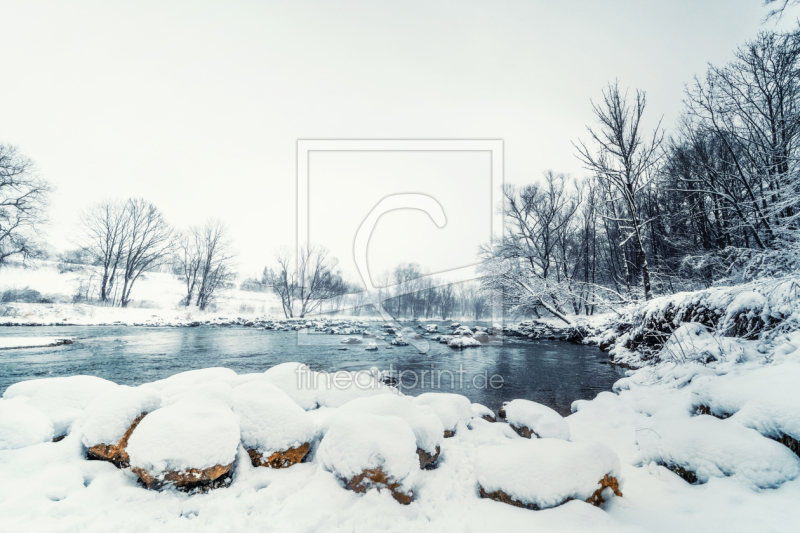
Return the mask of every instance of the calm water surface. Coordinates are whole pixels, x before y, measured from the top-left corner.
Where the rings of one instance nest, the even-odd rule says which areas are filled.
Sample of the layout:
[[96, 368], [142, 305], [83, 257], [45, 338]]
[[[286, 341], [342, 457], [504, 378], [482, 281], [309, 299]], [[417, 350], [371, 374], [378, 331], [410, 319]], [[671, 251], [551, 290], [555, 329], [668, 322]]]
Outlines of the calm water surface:
[[[292, 361], [302, 362], [319, 371], [366, 370], [375, 365], [382, 370], [413, 371], [418, 376], [426, 369], [425, 382], [413, 386], [414, 374], [403, 374], [404, 393], [414, 395], [432, 391], [457, 392], [496, 411], [503, 401], [523, 398], [546, 404], [563, 414], [568, 414], [572, 402], [577, 399], [593, 399], [599, 392], [609, 390], [624, 372], [608, 363], [608, 357], [597, 348], [556, 341], [534, 341], [506, 338], [502, 345], [456, 350], [432, 341], [429, 353], [422, 355], [412, 346], [365, 351], [363, 345], [348, 346], [346, 351], [338, 350], [341, 345], [319, 346], [298, 345], [297, 333], [236, 327], [159, 328], [97, 327], [0, 327], [0, 336], [31, 336], [76, 337], [75, 344], [49, 348], [0, 350], [0, 394], [11, 384], [24, 380], [81, 374], [101, 377], [120, 384], [135, 385], [164, 378], [182, 371], [218, 366], [230, 368], [238, 373], [261, 372], [277, 364]], [[503, 384], [498, 388], [484, 386], [485, 377], [502, 376]], [[436, 377], [433, 389], [430, 382], [431, 369]]]

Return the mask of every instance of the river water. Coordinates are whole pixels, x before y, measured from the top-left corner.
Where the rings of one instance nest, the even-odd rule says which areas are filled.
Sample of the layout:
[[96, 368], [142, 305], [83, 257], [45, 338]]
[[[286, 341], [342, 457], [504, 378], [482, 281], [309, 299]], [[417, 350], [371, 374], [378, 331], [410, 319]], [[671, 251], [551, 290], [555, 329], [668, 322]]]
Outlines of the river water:
[[96, 327], [0, 327], [0, 336], [47, 336], [76, 338], [74, 344], [47, 348], [0, 350], [0, 394], [11, 384], [24, 380], [82, 374], [101, 377], [120, 384], [135, 385], [164, 378], [182, 371], [211, 367], [227, 367], [239, 373], [262, 372], [279, 363], [296, 361], [308, 364], [313, 370], [333, 372], [338, 370], [357, 371], [374, 367], [394, 371], [401, 380], [403, 393], [414, 395], [435, 391], [459, 393], [496, 411], [504, 401], [523, 398], [546, 404], [564, 415], [569, 414], [571, 402], [578, 399], [593, 399], [600, 391], [608, 391], [624, 372], [608, 363], [607, 355], [596, 348], [557, 341], [535, 341], [507, 338], [499, 345], [456, 350], [432, 341], [429, 351], [423, 355], [413, 346], [386, 348], [382, 346], [376, 351], [366, 351], [363, 345], [352, 345], [341, 351], [341, 345], [301, 345], [296, 333], [236, 327], [157, 328], [101, 326]]

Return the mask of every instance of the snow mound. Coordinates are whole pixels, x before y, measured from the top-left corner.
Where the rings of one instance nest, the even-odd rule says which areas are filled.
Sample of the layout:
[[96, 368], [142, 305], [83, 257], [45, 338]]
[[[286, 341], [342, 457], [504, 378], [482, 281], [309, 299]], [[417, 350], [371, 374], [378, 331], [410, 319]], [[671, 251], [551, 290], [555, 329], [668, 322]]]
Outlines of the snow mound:
[[717, 380], [698, 393], [696, 404], [708, 407], [712, 413], [718, 416], [731, 416], [730, 420], [757, 431], [763, 435], [774, 438], [781, 438], [784, 434], [800, 441], [800, 371], [800, 364], [789, 362], [781, 365], [765, 366], [735, 377], [725, 376]]
[[[501, 491], [518, 502], [544, 509], [560, 505], [569, 499], [587, 500], [602, 486], [598, 483], [607, 475], [620, 480], [621, 463], [616, 454], [607, 446], [597, 443], [576, 443], [555, 439], [520, 440], [505, 444], [481, 447], [477, 452], [475, 462], [475, 473], [480, 486], [486, 494]], [[603, 497], [610, 496], [604, 492]]]
[[476, 403], [472, 403], [471, 406], [472, 414], [472, 418], [476, 418], [491, 417], [492, 419], [496, 419], [496, 415], [492, 410], [485, 406], [481, 404]]
[[429, 406], [441, 421], [444, 427], [445, 431], [455, 432], [459, 423], [466, 423], [470, 421], [472, 417], [472, 411], [471, 402], [464, 396], [458, 394], [448, 393], [425, 393], [413, 399], [415, 404]]
[[414, 433], [417, 447], [431, 454], [436, 454], [436, 448], [440, 446], [443, 440], [444, 428], [441, 421], [432, 408], [426, 405], [416, 405], [411, 398], [394, 394], [388, 394], [375, 397], [356, 399], [345, 404], [336, 411], [336, 416], [347, 416], [351, 413], [365, 413], [380, 416], [389, 416], [401, 418], [408, 424]]
[[386, 476], [408, 488], [412, 486], [419, 468], [416, 439], [412, 430], [406, 422], [399, 417], [374, 415], [362, 413], [345, 413], [334, 421], [321, 443], [317, 454], [325, 468], [344, 480], [349, 480], [367, 470], [381, 468]]
[[162, 404], [162, 397], [158, 391], [145, 387], [137, 387], [119, 386], [119, 387], [102, 393], [93, 400], [79, 418], [75, 426], [80, 428], [82, 433], [82, 443], [88, 448], [100, 444], [114, 444], [118, 443], [135, 419], [143, 413], [150, 413], [160, 408]]
[[204, 469], [219, 465], [228, 465], [234, 461], [240, 440], [240, 430], [233, 413], [227, 406], [209, 401], [194, 401], [184, 400], [149, 413], [139, 424], [129, 440], [127, 448], [132, 468], [141, 468], [153, 476], [168, 471], [183, 471], [189, 469]]
[[295, 402], [306, 411], [318, 408], [317, 391], [313, 384], [318, 382], [320, 373], [310, 369], [307, 365], [295, 362], [287, 362], [275, 366], [264, 372], [264, 378], [275, 385], [288, 395]]
[[56, 436], [66, 434], [75, 420], [79, 417], [85, 408], [99, 395], [104, 392], [116, 389], [118, 385], [112, 382], [93, 376], [71, 376], [69, 377], [47, 378], [20, 382], [8, 387], [3, 395], [4, 399], [25, 398], [27, 404], [41, 411], [50, 419]]
[[239, 377], [233, 370], [221, 367], [212, 367], [208, 368], [182, 372], [161, 380], [146, 384], [146, 386], [160, 391], [165, 399], [176, 397], [201, 384], [212, 382], [225, 382], [238, 379]]
[[640, 430], [637, 435], [637, 441], [643, 462], [654, 462], [674, 468], [678, 467], [693, 473], [699, 482], [704, 483], [713, 477], [732, 476], [749, 485], [764, 489], [773, 488], [800, 475], [800, 460], [786, 447], [734, 422], [720, 420], [711, 416], [699, 416], [685, 419], [670, 419], [655, 421], [649, 430]]
[[8, 450], [21, 448], [44, 442], [51, 442], [54, 436], [54, 429], [51, 420], [39, 410], [25, 403], [22, 397], [9, 400], [0, 400], [0, 450]]
[[506, 421], [517, 429], [525, 427], [532, 431], [535, 435], [541, 438], [551, 438], [565, 440], [570, 440], [570, 427], [566, 420], [555, 411], [544, 405], [524, 399], [517, 399], [505, 404]]
[[241, 441], [247, 450], [252, 449], [263, 455], [269, 455], [276, 451], [283, 451], [300, 446], [313, 440], [316, 432], [316, 427], [309, 414], [298, 405], [285, 393], [272, 383], [265, 381], [254, 381], [236, 387], [233, 391], [233, 410], [241, 432]]

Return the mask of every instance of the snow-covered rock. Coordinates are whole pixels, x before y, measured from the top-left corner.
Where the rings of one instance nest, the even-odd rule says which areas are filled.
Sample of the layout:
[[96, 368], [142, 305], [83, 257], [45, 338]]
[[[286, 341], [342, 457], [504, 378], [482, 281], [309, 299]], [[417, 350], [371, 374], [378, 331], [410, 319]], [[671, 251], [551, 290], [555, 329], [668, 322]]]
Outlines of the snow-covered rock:
[[228, 406], [217, 402], [184, 400], [157, 410], [149, 414], [141, 421], [129, 440], [127, 450], [130, 457], [131, 467], [148, 487], [157, 488], [166, 483], [188, 488], [199, 483], [214, 481], [229, 472], [235, 458], [240, 439], [240, 431], [235, 416]]
[[120, 387], [102, 393], [93, 400], [78, 419], [76, 425], [81, 431], [81, 441], [88, 450], [89, 456], [95, 459], [107, 460], [121, 467], [129, 465], [129, 459], [126, 449], [128, 439], [145, 415], [161, 407], [164, 399], [157, 390], [146, 387], [138, 387], [118, 386]]
[[434, 463], [440, 452], [440, 446], [443, 440], [444, 430], [442, 422], [430, 406], [416, 404], [410, 397], [393, 394], [386, 394], [374, 397], [356, 399], [345, 404], [337, 410], [336, 416], [352, 413], [365, 413], [382, 416], [390, 416], [397, 417], [405, 421], [414, 433], [416, 441], [417, 451], [420, 456], [420, 466], [425, 467]]
[[343, 481], [348, 489], [358, 492], [365, 492], [371, 489], [388, 490], [397, 501], [405, 504], [410, 503], [413, 498], [413, 489], [419, 467], [415, 434], [407, 423], [399, 417], [373, 415], [357, 412], [344, 414], [336, 418], [320, 444], [317, 454], [325, 468]]
[[116, 389], [118, 385], [112, 382], [92, 376], [72, 376], [66, 377], [49, 378], [26, 381], [14, 384], [7, 388], [3, 395], [4, 399], [24, 398], [26, 403], [44, 413], [52, 421], [54, 432], [57, 437], [68, 433], [73, 422], [77, 419], [92, 400], [102, 393]]
[[23, 397], [8, 400], [0, 399], [0, 450], [11, 450], [51, 441], [54, 436], [54, 429], [50, 418], [39, 410], [25, 403]]
[[650, 428], [638, 432], [637, 439], [643, 463], [653, 462], [675, 469], [681, 469], [684, 475], [703, 483], [714, 477], [732, 476], [747, 484], [760, 488], [774, 488], [789, 480], [797, 478], [800, 474], [800, 459], [784, 446], [730, 420], [722, 420], [709, 416], [699, 416], [691, 418], [654, 420]]
[[575, 499], [598, 504], [616, 494], [620, 496], [619, 486], [621, 463], [616, 454], [607, 446], [597, 443], [574, 443], [556, 439], [515, 440], [507, 444], [488, 446], [479, 449], [475, 461], [475, 472], [480, 488], [481, 496], [518, 506], [534, 509], [546, 509], [560, 505], [571, 499]]
[[301, 461], [307, 453], [316, 433], [316, 427], [309, 414], [298, 405], [285, 393], [272, 383], [263, 380], [250, 382], [236, 387], [233, 392], [233, 411], [240, 428], [242, 443], [250, 456], [254, 466], [286, 467]]
[[570, 427], [566, 420], [555, 411], [544, 405], [524, 399], [516, 399], [504, 405], [505, 417], [513, 429], [522, 436], [530, 439], [532, 435], [541, 438], [552, 438], [566, 440], [570, 440]]
[[464, 396], [458, 394], [448, 393], [425, 393], [414, 398], [414, 404], [429, 406], [439, 418], [443, 424], [445, 437], [452, 437], [455, 433], [459, 423], [467, 424], [472, 417], [472, 411], [471, 402]]
[[449, 347], [454, 348], [481, 347], [481, 342], [476, 339], [469, 336], [460, 336], [454, 338], [447, 343]]
[[480, 418], [485, 420], [489, 422], [496, 422], [495, 414], [492, 410], [485, 406], [481, 404], [475, 403], [471, 403], [472, 414], [473, 418]]

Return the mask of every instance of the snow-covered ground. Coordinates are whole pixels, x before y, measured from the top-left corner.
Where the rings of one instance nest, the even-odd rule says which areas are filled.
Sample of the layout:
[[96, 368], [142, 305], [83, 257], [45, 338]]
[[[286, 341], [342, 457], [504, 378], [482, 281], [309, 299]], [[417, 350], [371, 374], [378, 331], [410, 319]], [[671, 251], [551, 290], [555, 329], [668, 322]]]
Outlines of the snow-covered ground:
[[[713, 362], [666, 360], [656, 366], [629, 371], [612, 392], [576, 402], [567, 418], [530, 402], [509, 402], [506, 416], [552, 438], [523, 438], [508, 424], [483, 420], [486, 410], [457, 395], [427, 395], [412, 401], [376, 381], [377, 370], [349, 376], [368, 386], [341, 390], [324, 385], [330, 376], [303, 369], [304, 380], [297, 382], [297, 364], [283, 364], [262, 374], [237, 375], [229, 369], [204, 369], [131, 389], [92, 377], [43, 379], [9, 387], [0, 403], [0, 482], [0, 531], [377, 531], [748, 531], [794, 531], [800, 517], [800, 459], [776, 439], [800, 439], [800, 334], [788, 334], [765, 345], [759, 341], [726, 339]], [[230, 464], [231, 483], [202, 493], [147, 489], [138, 482], [136, 471], [152, 476], [187, 468], [203, 471]], [[149, 411], [129, 437], [130, 468], [119, 469], [109, 462], [87, 460], [87, 448], [98, 443], [113, 444], [140, 413]], [[262, 455], [299, 447], [303, 440], [311, 445], [306, 461], [283, 468], [255, 467], [246, 448], [256, 449]], [[349, 483], [361, 473], [378, 469], [389, 478], [396, 493], [377, 482]], [[439, 450], [437, 469], [420, 469], [416, 450]], [[480, 496], [492, 494], [546, 510], [531, 510]], [[593, 494], [605, 501], [598, 508], [581, 500]], [[619, 485], [598, 485], [604, 476]], [[452, 438], [441, 438], [444, 429], [455, 432]], [[69, 434], [59, 442], [50, 441], [65, 431]]]
[[[132, 293], [132, 302], [128, 309], [101, 307], [71, 304], [76, 294], [84, 294], [89, 284], [96, 291], [98, 275], [92, 267], [81, 265], [66, 265], [51, 261], [34, 261], [27, 267], [12, 262], [4, 266], [0, 273], [0, 294], [9, 290], [22, 290], [26, 288], [37, 291], [43, 298], [55, 303], [24, 306], [11, 304], [4, 314], [15, 316], [14, 309], [20, 309], [31, 318], [54, 318], [75, 317], [80, 321], [89, 321], [93, 319], [104, 322], [141, 320], [141, 318], [183, 316], [200, 314], [196, 309], [187, 311], [180, 303], [185, 296], [185, 286], [175, 274], [146, 272], [136, 281]], [[225, 316], [282, 315], [280, 302], [275, 294], [227, 289], [220, 292], [216, 301], [217, 315]]]

